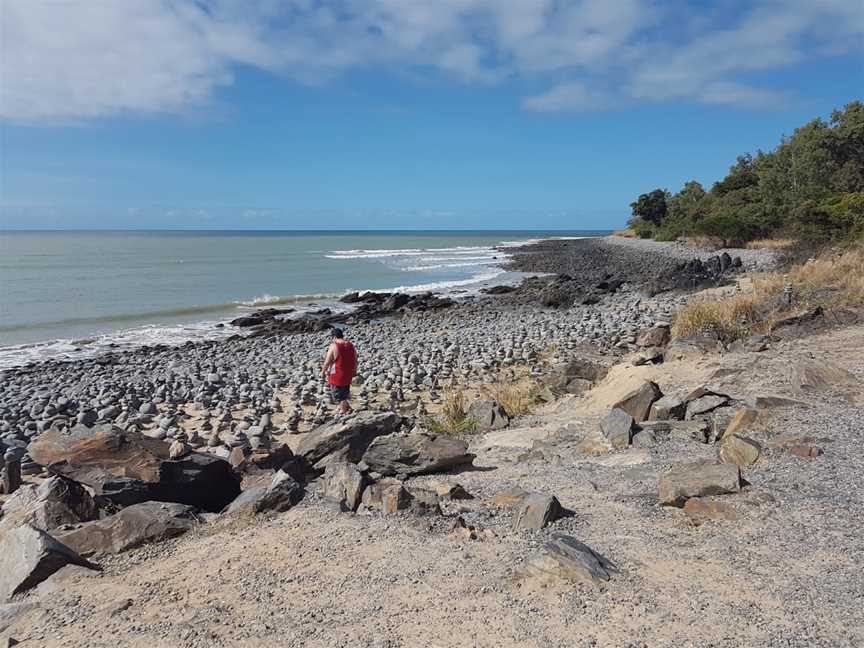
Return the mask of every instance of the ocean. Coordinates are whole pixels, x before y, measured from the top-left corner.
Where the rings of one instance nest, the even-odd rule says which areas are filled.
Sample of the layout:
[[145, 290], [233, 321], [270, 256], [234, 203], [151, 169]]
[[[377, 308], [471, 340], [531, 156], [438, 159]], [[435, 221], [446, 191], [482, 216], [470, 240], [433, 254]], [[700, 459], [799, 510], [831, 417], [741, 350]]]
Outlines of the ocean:
[[518, 279], [500, 266], [507, 258], [507, 248], [541, 238], [599, 236], [607, 232], [481, 231], [352, 231], [8, 231], [0, 233], [0, 369], [51, 358], [73, 358], [148, 344], [179, 344], [188, 340], [224, 337], [238, 332], [235, 328], [215, 326], [254, 309], [270, 306], [303, 310], [324, 307], [339, 308], [338, 297], [352, 290], [475, 291], [484, 286]]

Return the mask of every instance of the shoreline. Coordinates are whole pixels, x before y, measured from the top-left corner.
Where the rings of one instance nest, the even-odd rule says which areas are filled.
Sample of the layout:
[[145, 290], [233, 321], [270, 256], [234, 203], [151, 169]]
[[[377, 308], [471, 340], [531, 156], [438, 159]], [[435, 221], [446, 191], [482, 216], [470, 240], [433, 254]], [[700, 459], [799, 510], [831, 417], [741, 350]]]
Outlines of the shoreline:
[[[654, 270], [638, 252], [627, 248], [624, 257], [607, 255], [612, 246], [605, 239], [537, 242], [513, 252], [527, 260], [551, 244], [563, 251], [557, 256], [562, 269], [579, 262], [587, 269], [577, 280], [561, 274], [526, 279], [498, 294], [464, 296], [457, 301], [422, 295], [401, 308], [381, 310], [381, 303], [364, 304], [347, 316], [330, 313], [298, 320], [265, 320], [266, 325], [243, 328], [224, 327], [224, 339], [144, 346], [71, 360], [52, 360], [0, 371], [0, 441], [22, 447], [42, 431], [98, 421], [138, 426], [166, 436], [185, 433], [178, 427], [159, 428], [152, 411], [194, 409], [222, 417], [222, 423], [198, 438], [202, 447], [227, 449], [232, 426], [245, 420], [248, 425], [265, 416], [302, 417], [302, 426], [317, 425], [331, 416], [317, 371], [328, 340], [326, 331], [336, 322], [346, 325], [348, 338], [356, 344], [360, 357], [358, 383], [353, 392], [359, 408], [398, 402], [403, 409], [432, 392], [437, 398], [448, 383], [489, 383], [517, 367], [532, 367], [542, 359], [547, 368], [567, 361], [576, 349], [587, 347], [617, 357], [635, 349], [638, 332], [657, 325], [670, 326], [675, 310], [688, 299], [688, 291], [666, 291], [651, 296], [641, 285], [653, 278]], [[600, 271], [616, 279], [586, 289]], [[598, 262], [627, 257], [628, 263], [598, 268]], [[288, 393], [284, 403], [275, 396]], [[284, 425], [277, 434], [290, 433]]]
[[[640, 279], [668, 270], [683, 260], [711, 256], [711, 251], [651, 241], [625, 239], [613, 236], [564, 236], [545, 239], [530, 239], [519, 245], [509, 244], [492, 248], [504, 255], [501, 263], [490, 267], [500, 269], [496, 275], [452, 282], [448, 290], [431, 292], [461, 303], [476, 298], [493, 286], [518, 286], [527, 279], [538, 277], [541, 282], [548, 276], [572, 273], [579, 293], [608, 278], [609, 272], [606, 265], [591, 261], [591, 255], [585, 253], [586, 246], [596, 252], [597, 245], [611, 250], [622, 249], [611, 258], [604, 254], [603, 261], [625, 271], [622, 278], [646, 287]], [[222, 313], [219, 318], [206, 320], [178, 316], [180, 321], [166, 320], [93, 333], [24, 342], [0, 346], [0, 371], [30, 366], [51, 360], [72, 362], [118, 351], [129, 352], [143, 347], [165, 345], [176, 347], [191, 342], [222, 341], [241, 331], [233, 331], [229, 325], [232, 320], [267, 308], [286, 307], [295, 310], [287, 318], [298, 318], [323, 308], [349, 315], [351, 307], [339, 302], [350, 290], [341, 293], [300, 295], [277, 297], [267, 295], [246, 301], [237, 301], [221, 305], [178, 308], [178, 312], [197, 310]], [[759, 250], [728, 250], [744, 259], [744, 269], [762, 269], [776, 263], [777, 255]], [[426, 284], [374, 290], [383, 294], [402, 292], [413, 294], [428, 292]], [[650, 252], [649, 256], [638, 255], [635, 265], [626, 250]], [[107, 316], [106, 320], [123, 321], [124, 316]], [[53, 324], [37, 324], [33, 328], [51, 328]], [[530, 294], [522, 303], [536, 301]], [[503, 302], [521, 301], [514, 297]], [[129, 315], [130, 320], [145, 316]], [[646, 260], [652, 263], [644, 268]]]

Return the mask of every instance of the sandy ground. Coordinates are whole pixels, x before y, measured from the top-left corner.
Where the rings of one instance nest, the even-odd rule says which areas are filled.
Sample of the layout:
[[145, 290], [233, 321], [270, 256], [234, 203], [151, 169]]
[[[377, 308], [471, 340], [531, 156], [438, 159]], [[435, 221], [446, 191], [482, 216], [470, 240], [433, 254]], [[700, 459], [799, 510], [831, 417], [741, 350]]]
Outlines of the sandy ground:
[[[860, 488], [863, 409], [838, 394], [799, 394], [790, 385], [790, 368], [802, 357], [832, 361], [864, 380], [864, 326], [776, 344], [769, 352], [713, 355], [654, 366], [618, 365], [603, 382], [582, 397], [562, 399], [521, 420], [516, 427], [473, 439], [477, 469], [433, 478], [461, 484], [478, 499], [463, 505], [462, 518], [495, 534], [483, 542], [451, 537], [453, 519], [335, 513], [312, 489], [301, 505], [279, 516], [216, 522], [175, 540], [105, 559], [102, 574], [67, 567], [20, 601], [31, 604], [5, 632], [27, 646], [335, 646], [370, 647], [527, 646], [864, 646], [862, 555], [864, 551], [864, 497]], [[680, 510], [657, 505], [657, 482], [661, 473], [676, 462], [715, 457], [716, 447], [683, 440], [589, 456], [577, 449], [580, 439], [597, 437], [596, 422], [621, 395], [645, 379], [655, 380], [666, 393], [686, 393], [706, 383], [737, 396], [780, 395], [806, 404], [767, 411], [748, 433], [766, 447], [762, 459], [744, 473], [749, 485], [740, 494], [715, 498], [730, 508], [729, 519], [696, 524]], [[603, 587], [563, 584], [538, 587], [515, 578], [515, 570], [553, 531], [571, 534], [614, 562], [620, 571]], [[539, 532], [512, 532], [509, 513], [488, 504], [491, 496], [513, 486], [553, 493], [572, 514]], [[815, 435], [826, 454], [814, 460], [797, 459], [778, 446], [785, 436]]]

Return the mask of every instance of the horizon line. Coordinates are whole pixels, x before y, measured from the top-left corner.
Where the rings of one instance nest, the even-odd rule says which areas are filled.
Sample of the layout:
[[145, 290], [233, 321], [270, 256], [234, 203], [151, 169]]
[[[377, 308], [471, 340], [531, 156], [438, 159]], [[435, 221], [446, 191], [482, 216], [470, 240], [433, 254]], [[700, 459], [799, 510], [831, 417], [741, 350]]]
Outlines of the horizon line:
[[237, 227], [156, 227], [152, 228], [84, 227], [47, 228], [19, 227], [0, 227], [0, 232], [297, 232], [320, 233], [359, 233], [382, 232], [542, 232], [613, 232], [616, 228], [555, 228], [480, 228], [476, 227], [466, 228], [306, 228], [259, 228]]

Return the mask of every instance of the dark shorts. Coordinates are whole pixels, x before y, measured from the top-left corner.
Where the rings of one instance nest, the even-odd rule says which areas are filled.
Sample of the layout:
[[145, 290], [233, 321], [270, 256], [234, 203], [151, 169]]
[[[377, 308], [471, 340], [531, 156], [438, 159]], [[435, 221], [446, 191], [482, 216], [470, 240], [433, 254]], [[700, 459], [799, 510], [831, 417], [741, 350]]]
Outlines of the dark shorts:
[[330, 385], [331, 395], [331, 400], [337, 403], [349, 400], [350, 396], [350, 386], [340, 386]]

